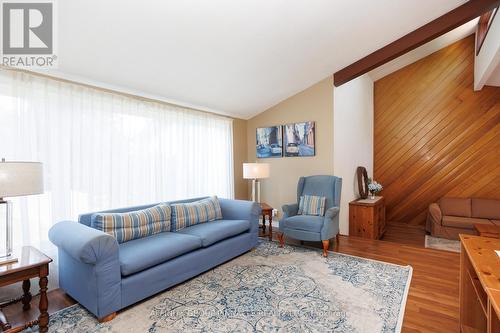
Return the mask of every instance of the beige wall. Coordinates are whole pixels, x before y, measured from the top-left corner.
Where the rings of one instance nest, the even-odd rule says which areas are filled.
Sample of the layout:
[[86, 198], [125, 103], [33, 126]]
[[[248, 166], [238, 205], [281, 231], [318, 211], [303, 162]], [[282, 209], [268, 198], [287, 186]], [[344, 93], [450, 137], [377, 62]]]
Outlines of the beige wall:
[[[270, 178], [261, 181], [261, 201], [266, 202], [280, 211], [283, 204], [296, 202], [296, 190], [297, 182], [300, 176], [324, 174], [333, 174], [333, 81], [332, 76], [291, 97], [247, 121], [247, 162], [256, 162], [254, 161], [269, 163], [271, 174]], [[256, 128], [277, 125], [281, 125], [303, 121], [315, 121], [316, 131], [316, 157], [291, 157], [256, 159], [255, 135]], [[237, 166], [235, 161], [235, 169], [241, 168], [241, 164]]]
[[247, 159], [247, 121], [240, 119], [233, 119], [233, 149], [234, 171], [234, 190], [236, 199], [247, 200], [248, 196], [247, 181], [243, 179], [242, 165]]

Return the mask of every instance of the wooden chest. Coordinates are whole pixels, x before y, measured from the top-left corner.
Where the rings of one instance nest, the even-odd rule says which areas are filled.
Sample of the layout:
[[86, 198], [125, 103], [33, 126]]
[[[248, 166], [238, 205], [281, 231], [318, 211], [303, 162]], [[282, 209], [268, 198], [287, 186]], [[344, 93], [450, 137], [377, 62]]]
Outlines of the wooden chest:
[[375, 197], [375, 199], [358, 199], [349, 203], [349, 235], [354, 236], [372, 239], [380, 239], [383, 235], [386, 229], [385, 212], [385, 201], [383, 197]]

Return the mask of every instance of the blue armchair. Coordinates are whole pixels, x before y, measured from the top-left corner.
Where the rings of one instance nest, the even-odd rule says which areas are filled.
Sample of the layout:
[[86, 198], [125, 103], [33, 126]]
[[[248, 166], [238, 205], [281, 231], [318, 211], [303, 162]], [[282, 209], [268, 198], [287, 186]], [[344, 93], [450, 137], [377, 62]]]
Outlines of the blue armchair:
[[[282, 206], [284, 215], [279, 223], [279, 229], [278, 238], [280, 242], [280, 246], [284, 246], [284, 238], [285, 236], [304, 241], [322, 241], [323, 245], [323, 256], [328, 257], [329, 240], [336, 236], [336, 245], [338, 245], [339, 225], [339, 215], [341, 191], [342, 179], [334, 176], [311, 176], [299, 178], [297, 187], [297, 203]], [[326, 197], [325, 212], [325, 216], [298, 215], [298, 203], [302, 195], [309, 195], [322, 196]]]

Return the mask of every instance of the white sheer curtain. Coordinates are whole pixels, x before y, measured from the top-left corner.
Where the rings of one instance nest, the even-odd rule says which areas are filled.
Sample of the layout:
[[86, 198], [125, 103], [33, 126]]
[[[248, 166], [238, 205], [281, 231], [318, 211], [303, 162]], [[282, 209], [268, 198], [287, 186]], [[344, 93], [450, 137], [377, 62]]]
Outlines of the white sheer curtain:
[[229, 198], [233, 198], [232, 120], [227, 118], [174, 106], [145, 101], [78, 85], [15, 71], [0, 70], [0, 156], [10, 160], [41, 161], [44, 167], [45, 194], [31, 197], [13, 198], [14, 207], [15, 243], [38, 246], [47, 242], [47, 234], [51, 225], [63, 219], [76, 219], [80, 213], [102, 209], [208, 195], [216, 195]]

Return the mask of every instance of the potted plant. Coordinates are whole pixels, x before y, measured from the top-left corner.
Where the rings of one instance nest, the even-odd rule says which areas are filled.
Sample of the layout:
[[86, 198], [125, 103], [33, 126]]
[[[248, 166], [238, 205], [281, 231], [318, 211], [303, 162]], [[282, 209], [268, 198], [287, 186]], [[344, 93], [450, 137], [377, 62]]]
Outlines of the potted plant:
[[370, 193], [370, 199], [375, 199], [375, 197], [378, 193], [382, 191], [383, 187], [381, 184], [371, 179], [369, 179], [368, 189]]

